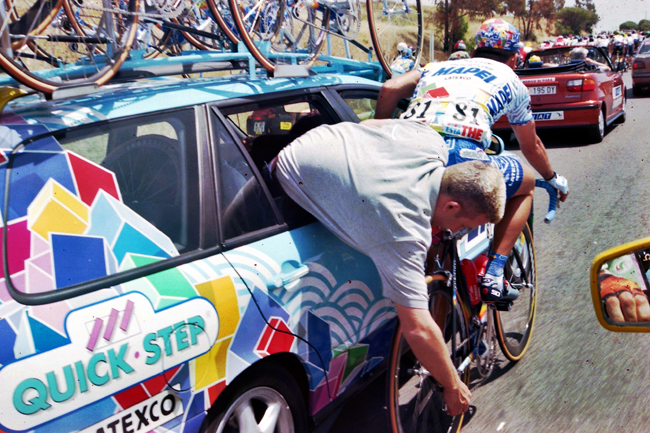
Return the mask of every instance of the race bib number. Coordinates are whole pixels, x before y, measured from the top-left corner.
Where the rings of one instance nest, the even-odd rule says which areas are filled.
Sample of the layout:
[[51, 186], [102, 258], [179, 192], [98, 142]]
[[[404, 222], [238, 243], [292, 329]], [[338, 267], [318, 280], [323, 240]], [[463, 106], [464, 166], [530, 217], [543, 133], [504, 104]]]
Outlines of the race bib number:
[[419, 101], [412, 105], [402, 116], [403, 119], [419, 120], [419, 119], [433, 127], [437, 130], [449, 135], [471, 139], [476, 141], [483, 142], [489, 127], [486, 117], [485, 111], [478, 105], [470, 102], [456, 102], [442, 101], [429, 99], [424, 101]]

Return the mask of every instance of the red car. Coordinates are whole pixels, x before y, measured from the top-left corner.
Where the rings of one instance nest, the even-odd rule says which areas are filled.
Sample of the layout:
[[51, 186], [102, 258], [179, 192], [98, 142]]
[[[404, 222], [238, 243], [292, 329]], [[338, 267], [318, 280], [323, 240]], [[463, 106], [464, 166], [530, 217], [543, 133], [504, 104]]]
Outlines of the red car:
[[[533, 114], [538, 129], [552, 129], [572, 127], [587, 128], [589, 142], [596, 143], [602, 141], [605, 133], [605, 127], [615, 122], [625, 122], [626, 90], [621, 73], [615, 68], [605, 50], [595, 46], [573, 47], [559, 47], [529, 52], [522, 68], [514, 70], [529, 89]], [[506, 117], [502, 116], [493, 126], [493, 131], [500, 136], [507, 136], [511, 130]], [[578, 53], [571, 54], [572, 50], [586, 50], [586, 57], [581, 60], [574, 60]]]

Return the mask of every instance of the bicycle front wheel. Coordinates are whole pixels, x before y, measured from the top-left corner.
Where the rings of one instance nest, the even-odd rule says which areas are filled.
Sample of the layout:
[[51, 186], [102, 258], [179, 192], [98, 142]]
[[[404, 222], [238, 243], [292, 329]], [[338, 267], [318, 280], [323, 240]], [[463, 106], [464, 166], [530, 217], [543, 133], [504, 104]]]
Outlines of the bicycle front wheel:
[[529, 345], [533, 329], [536, 310], [536, 300], [537, 296], [536, 283], [536, 266], [533, 240], [530, 227], [526, 224], [508, 258], [504, 270], [505, 279], [514, 287], [518, 289], [520, 294], [509, 311], [503, 311], [495, 310], [494, 314], [497, 336], [501, 349], [507, 359], [513, 362], [519, 361], [524, 355]]
[[232, 16], [242, 41], [258, 62], [266, 69], [271, 72], [275, 70], [276, 65], [287, 64], [301, 64], [310, 67], [316, 60], [329, 29], [330, 19], [330, 11], [328, 7], [318, 6], [315, 1], [313, 7], [309, 7], [303, 1], [289, 0], [229, 0]]
[[379, 61], [388, 79], [393, 73], [391, 66], [392, 60], [397, 54], [396, 48], [398, 43], [403, 42], [412, 47], [414, 62], [410, 69], [418, 68], [421, 59], [423, 42], [423, 18], [420, 0], [367, 0], [367, 12], [371, 39]]
[[[404, 339], [400, 325], [396, 328], [391, 347], [388, 384], [389, 422], [393, 433], [458, 432], [462, 426], [463, 415], [452, 417], [443, 412], [444, 400], [433, 379], [428, 373], [423, 373], [421, 365]], [[449, 290], [438, 283], [432, 283], [432, 290], [430, 294], [430, 312], [443, 333], [453, 363], [457, 367], [469, 356], [467, 320], [459, 304], [453, 302]], [[466, 368], [462, 378], [465, 384], [469, 384], [469, 375], [470, 369]]]

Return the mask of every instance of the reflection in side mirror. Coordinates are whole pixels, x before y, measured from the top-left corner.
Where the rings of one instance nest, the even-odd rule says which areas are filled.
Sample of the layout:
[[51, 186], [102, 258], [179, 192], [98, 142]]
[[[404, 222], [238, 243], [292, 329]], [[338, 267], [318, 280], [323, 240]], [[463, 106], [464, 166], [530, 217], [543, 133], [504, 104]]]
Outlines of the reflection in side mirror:
[[593, 262], [591, 273], [592, 277], [592, 296], [596, 313], [600, 322], [607, 330], [622, 331], [650, 332], [650, 286], [648, 282], [650, 275], [650, 238], [635, 242], [618, 247], [600, 254]]

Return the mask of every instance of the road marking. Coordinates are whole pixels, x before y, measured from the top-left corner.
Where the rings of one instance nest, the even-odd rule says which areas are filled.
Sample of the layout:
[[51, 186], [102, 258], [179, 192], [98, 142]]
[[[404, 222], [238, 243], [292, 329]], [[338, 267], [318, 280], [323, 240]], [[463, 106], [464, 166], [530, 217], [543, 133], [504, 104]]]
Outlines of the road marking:
[[498, 427], [497, 430], [497, 431], [501, 431], [503, 428], [505, 424], [505, 422], [501, 422]]

